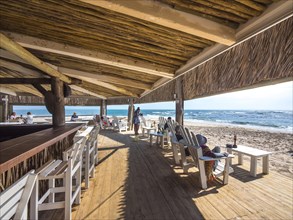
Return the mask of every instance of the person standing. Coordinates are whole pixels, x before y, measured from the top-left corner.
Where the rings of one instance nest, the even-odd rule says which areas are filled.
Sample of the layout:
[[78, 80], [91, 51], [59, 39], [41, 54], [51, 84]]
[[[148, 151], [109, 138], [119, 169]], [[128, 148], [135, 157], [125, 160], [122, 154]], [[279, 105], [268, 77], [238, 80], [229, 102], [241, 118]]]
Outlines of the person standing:
[[139, 132], [140, 120], [139, 118], [140, 114], [140, 109], [139, 107], [135, 110], [133, 118], [134, 129], [135, 135], [135, 141], [138, 141], [138, 137], [139, 135], [138, 130]]

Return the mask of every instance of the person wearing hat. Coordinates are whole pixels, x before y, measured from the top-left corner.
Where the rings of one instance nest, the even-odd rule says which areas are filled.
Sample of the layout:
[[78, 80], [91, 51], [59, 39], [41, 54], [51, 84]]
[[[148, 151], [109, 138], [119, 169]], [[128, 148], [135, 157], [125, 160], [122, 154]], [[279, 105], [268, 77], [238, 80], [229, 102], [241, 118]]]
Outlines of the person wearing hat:
[[[220, 151], [220, 147], [216, 146], [212, 151], [206, 144], [207, 142], [207, 138], [204, 136], [200, 134], [197, 134], [196, 136], [199, 146], [202, 148], [203, 156], [206, 156], [214, 158], [225, 156], [225, 154], [221, 154]], [[212, 181], [216, 179], [216, 178], [213, 173], [213, 172], [216, 168], [218, 164], [218, 163], [217, 159], [216, 161], [205, 161], [205, 170], [208, 180]]]

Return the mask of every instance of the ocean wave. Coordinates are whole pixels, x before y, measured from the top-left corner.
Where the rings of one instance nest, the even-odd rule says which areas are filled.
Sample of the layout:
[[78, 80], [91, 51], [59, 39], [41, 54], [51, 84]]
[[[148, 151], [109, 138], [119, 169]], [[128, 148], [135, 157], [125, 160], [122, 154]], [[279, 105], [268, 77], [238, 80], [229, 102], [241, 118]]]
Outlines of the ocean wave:
[[250, 122], [236, 121], [232, 121], [231, 123], [233, 124], [246, 125], [262, 126], [265, 127], [280, 128], [281, 128], [283, 127], [273, 124], [267, 124], [254, 122]]

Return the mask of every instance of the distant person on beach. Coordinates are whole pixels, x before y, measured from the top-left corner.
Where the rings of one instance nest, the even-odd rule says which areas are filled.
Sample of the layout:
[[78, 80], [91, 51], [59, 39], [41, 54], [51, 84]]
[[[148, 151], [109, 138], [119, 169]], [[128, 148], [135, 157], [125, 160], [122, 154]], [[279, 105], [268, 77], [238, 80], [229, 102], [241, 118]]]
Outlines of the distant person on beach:
[[71, 117], [71, 121], [75, 121], [79, 118], [78, 117], [76, 113], [75, 111]]
[[12, 112], [10, 116], [10, 119], [14, 120], [12, 119], [17, 119], [16, 112]]
[[140, 113], [140, 109], [139, 107], [135, 110], [133, 118], [134, 129], [135, 135], [135, 141], [138, 141], [138, 137], [139, 133], [138, 132], [140, 124], [140, 118], [139, 120]]
[[33, 114], [32, 116], [31, 112], [27, 112], [27, 117], [23, 119], [25, 124], [33, 124]]

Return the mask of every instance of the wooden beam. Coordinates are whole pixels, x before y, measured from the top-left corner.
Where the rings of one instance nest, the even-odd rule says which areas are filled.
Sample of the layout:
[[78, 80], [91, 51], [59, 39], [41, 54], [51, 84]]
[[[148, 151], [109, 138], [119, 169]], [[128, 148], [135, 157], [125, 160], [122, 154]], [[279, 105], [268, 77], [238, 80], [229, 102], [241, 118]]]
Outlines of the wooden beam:
[[98, 52], [75, 47], [64, 44], [54, 42], [37, 38], [14, 33], [10, 32], [2, 31], [4, 33], [23, 47], [41, 51], [59, 54], [62, 55], [85, 60], [111, 66], [118, 67], [123, 69], [135, 71], [141, 73], [154, 75], [167, 78], [174, 78], [174, 72], [168, 69], [154, 64], [149, 62], [144, 62], [139, 60], [133, 59], [128, 59], [114, 56]]
[[2, 85], [1, 86], [1, 87], [10, 89], [17, 92], [18, 91], [20, 91], [32, 94], [39, 97], [43, 97], [43, 95], [38, 91], [27, 86], [18, 84], [13, 84], [8, 86]]
[[33, 66], [44, 72], [50, 76], [59, 78], [61, 80], [67, 83], [71, 83], [71, 79], [68, 77], [55, 70], [36, 57], [17, 43], [7, 37], [2, 33], [0, 33], [1, 47], [21, 58]]
[[48, 92], [47, 90], [43, 88], [40, 84], [37, 83], [33, 83], [32, 86], [38, 90], [43, 96], [46, 96]]
[[26, 67], [25, 67], [14, 62], [12, 62], [5, 60], [1, 59], [0, 62], [0, 66], [10, 70], [15, 71], [24, 75], [25, 76], [30, 75], [28, 76], [34, 77], [38, 77], [43, 78], [44, 76], [45, 75], [40, 72]]
[[100, 95], [96, 93], [92, 92], [81, 87], [76, 85], [69, 85], [72, 89], [77, 91], [82, 92], [89, 95], [103, 99], [107, 99], [108, 98], [102, 95]]
[[152, 89], [147, 91], [143, 92], [140, 97], [143, 97], [150, 93], [155, 89], [159, 87], [163, 84], [165, 84], [171, 80], [166, 78], [162, 78], [158, 80], [152, 85]]
[[1, 86], [0, 89], [0, 93], [6, 94], [14, 96], [17, 96], [16, 92], [13, 90], [12, 89]]
[[125, 85], [134, 88], [138, 88], [148, 90], [150, 90], [152, 86], [151, 84], [144, 83], [140, 81], [131, 79], [125, 79], [121, 77], [115, 77], [102, 74], [97, 74], [81, 71], [68, 68], [58, 67], [58, 70], [64, 74], [70, 76], [76, 77], [81, 76], [99, 80], [105, 82], [112, 83], [120, 85]]
[[[138, 94], [134, 94], [134, 93], [123, 88], [118, 87], [112, 84], [111, 84], [97, 80], [98, 79], [93, 79], [88, 77], [78, 76], [74, 75], [74, 77], [75, 77], [81, 80], [97, 85], [120, 93], [131, 97], [138, 97]], [[73, 75], [67, 73], [68, 76], [73, 76]]]
[[34, 83], [41, 84], [49, 84], [51, 83], [51, 79], [43, 78], [0, 78], [0, 84], [36, 84]]
[[235, 30], [229, 27], [223, 25], [198, 16], [187, 13], [173, 9], [169, 6], [163, 4], [152, 0], [147, 1], [135, 0], [124, 1], [106, 0], [93, 1], [91, 0], [80, 0], [80, 1], [96, 6], [100, 7], [123, 14], [150, 22], [166, 27], [190, 34], [196, 36], [210, 40], [222, 44], [227, 45], [231, 45], [235, 43]]

